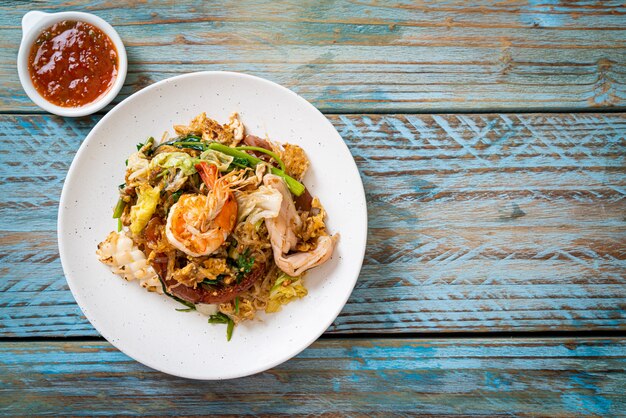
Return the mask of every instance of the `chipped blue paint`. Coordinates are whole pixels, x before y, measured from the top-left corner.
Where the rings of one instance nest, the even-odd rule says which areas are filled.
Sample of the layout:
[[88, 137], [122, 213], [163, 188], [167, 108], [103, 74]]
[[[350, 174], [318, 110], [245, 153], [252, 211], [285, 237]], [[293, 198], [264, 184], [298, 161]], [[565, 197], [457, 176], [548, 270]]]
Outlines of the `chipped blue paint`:
[[[327, 112], [448, 112], [477, 110], [490, 111], [587, 109], [625, 106], [623, 8], [620, 4], [602, 3], [590, 7], [578, 3], [553, 5], [542, 1], [511, 5], [482, 1], [465, 4], [440, 2], [418, 5], [334, 2], [324, 6], [318, 3], [242, 1], [235, 5], [218, 2], [187, 1], [177, 8], [166, 2], [151, 4], [149, 10], [138, 10], [132, 2], [107, 4], [98, 1], [74, 4], [75, 8], [94, 12], [114, 25], [127, 45], [130, 70], [118, 101], [149, 84], [176, 74], [204, 70], [231, 70], [259, 75], [288, 86]], [[32, 6], [27, 1], [5, 9], [0, 16], [0, 38], [4, 40], [0, 55], [0, 74], [6, 94], [0, 98], [0, 111], [32, 111], [37, 109], [22, 92], [15, 69], [15, 57], [21, 34], [19, 22], [25, 11], [38, 7], [53, 11], [67, 8], [63, 2], [53, 1], [41, 6]]]
[[[414, 413], [417, 407], [423, 413], [441, 413], [537, 415], [548, 411], [553, 415], [580, 414], [616, 415], [626, 407], [621, 391], [626, 383], [626, 363], [623, 356], [626, 341], [618, 338], [584, 339], [442, 339], [436, 340], [376, 339], [347, 341], [332, 339], [318, 341], [295, 358], [269, 371], [246, 378], [219, 382], [196, 382], [167, 376], [138, 364], [104, 342], [35, 343], [12, 343], [0, 345], [0, 377], [5, 395], [19, 394], [24, 401], [1, 404], [3, 411], [21, 416], [27, 408], [30, 413], [40, 414], [51, 408], [58, 413], [92, 415], [109, 411], [146, 412], [158, 414], [173, 410], [179, 415], [196, 414], [253, 412], [271, 414], [290, 413], [294, 414], [354, 412], [388, 414]], [[70, 397], [82, 402], [62, 402]]]
[[563, 19], [560, 14], [548, 13], [554, 6], [558, 6], [560, 2], [559, 0], [529, 0], [529, 4], [530, 14], [519, 14], [521, 21], [527, 25], [540, 28], [559, 28], [563, 26]]
[[564, 409], [571, 413], [587, 415], [591, 414], [598, 415], [602, 415], [610, 413], [612, 404], [612, 401], [600, 396], [595, 393], [590, 395], [574, 393], [565, 393], [560, 396], [563, 402]]

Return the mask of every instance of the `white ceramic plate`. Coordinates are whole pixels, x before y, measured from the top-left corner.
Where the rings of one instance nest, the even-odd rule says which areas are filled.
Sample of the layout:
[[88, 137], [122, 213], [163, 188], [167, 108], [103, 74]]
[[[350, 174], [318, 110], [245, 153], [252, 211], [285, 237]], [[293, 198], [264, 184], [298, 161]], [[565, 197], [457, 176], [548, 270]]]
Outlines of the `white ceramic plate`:
[[[205, 380], [235, 378], [267, 370], [293, 357], [317, 339], [331, 324], [343, 308], [357, 280], [365, 253], [367, 222], [366, 204], [362, 183], [355, 163], [343, 140], [331, 124], [315, 107], [288, 89], [263, 79], [243, 74], [224, 72], [199, 72], [171, 78], [150, 86], [121, 102], [96, 125], [83, 142], [69, 170], [61, 197], [58, 220], [58, 236], [61, 261], [71, 291], [86, 317], [107, 340], [127, 355], [148, 366], [172, 375]], [[97, 245], [117, 226], [111, 215], [117, 196], [117, 185], [123, 182], [125, 160], [135, 149], [136, 144], [151, 136], [159, 138], [175, 124], [185, 124], [202, 111], [223, 123], [234, 110], [239, 113], [248, 133], [302, 146], [310, 159], [311, 167], [304, 181], [313, 196], [319, 196], [328, 214], [327, 224], [331, 232], [340, 232], [341, 237], [331, 260], [308, 273], [304, 281], [310, 293], [304, 298], [293, 302], [278, 312], [237, 326], [230, 342], [226, 341], [225, 326], [208, 324], [206, 317], [196, 312], [184, 313], [175, 311], [182, 306], [166, 296], [146, 292], [135, 282], [126, 282], [99, 262], [95, 253]]]

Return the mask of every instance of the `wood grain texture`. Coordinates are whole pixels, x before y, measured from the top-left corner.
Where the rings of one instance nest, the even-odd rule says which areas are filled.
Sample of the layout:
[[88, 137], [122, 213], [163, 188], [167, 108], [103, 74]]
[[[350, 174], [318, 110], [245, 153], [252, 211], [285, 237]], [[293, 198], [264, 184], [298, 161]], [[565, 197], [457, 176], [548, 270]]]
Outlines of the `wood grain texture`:
[[[328, 116], [351, 149], [364, 182], [369, 210], [369, 233], [365, 264], [349, 302], [329, 331], [345, 333], [372, 332], [460, 332], [575, 330], [626, 330], [626, 118], [624, 114], [532, 115], [334, 115]], [[6, 220], [0, 229], [0, 335], [13, 337], [97, 335], [75, 304], [65, 282], [58, 257], [55, 232], [58, 200], [64, 178], [75, 151], [97, 118], [69, 119], [38, 115], [0, 115], [0, 181], [3, 187], [0, 217]]]
[[64, 2], [57, 0], [43, 3], [0, 1], [0, 78], [3, 90], [0, 100], [0, 112], [39, 110], [25, 95], [18, 81], [15, 62], [21, 34], [20, 19], [29, 10], [38, 9], [50, 12], [76, 10], [95, 13], [114, 25], [126, 44], [130, 63], [127, 81], [118, 100], [154, 82], [174, 75], [203, 70], [227, 70], [251, 73], [280, 83], [299, 93], [325, 112], [423, 112], [553, 110], [624, 107], [626, 96], [626, 9], [620, 1], [541, 2], [516, 0], [503, 2], [473, 1], [406, 2], [402, 1], [325, 2], [309, 1], [265, 2], [256, 0], [207, 2], [198, 0], [185, 2], [89, 1]]
[[358, 416], [411, 416], [417, 414], [456, 414], [490, 416], [504, 414], [514, 416], [540, 415], [561, 416], [615, 416], [626, 411], [626, 339], [609, 339], [435, 340], [376, 339], [372, 340], [320, 340], [295, 358], [269, 371], [246, 378], [217, 382], [201, 382], [177, 378], [154, 371], [132, 360], [105, 342], [29, 342], [0, 344], [0, 412], [12, 415], [100, 415], [104, 414], [207, 415], [259, 414], [269, 416], [284, 414], [326, 414]]

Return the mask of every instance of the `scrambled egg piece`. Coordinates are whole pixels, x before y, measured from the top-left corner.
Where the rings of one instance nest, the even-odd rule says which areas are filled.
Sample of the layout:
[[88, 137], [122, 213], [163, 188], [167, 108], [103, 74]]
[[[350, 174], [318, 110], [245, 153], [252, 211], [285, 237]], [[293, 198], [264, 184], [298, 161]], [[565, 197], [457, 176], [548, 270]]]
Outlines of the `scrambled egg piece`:
[[230, 277], [232, 274], [231, 268], [227, 264], [225, 258], [210, 258], [203, 261], [201, 266], [195, 263], [189, 263], [184, 267], [175, 271], [172, 275], [172, 278], [178, 282], [186, 286], [195, 288], [201, 282], [205, 279], [214, 280], [220, 275], [223, 274]]
[[328, 235], [324, 221], [326, 214], [318, 198], [316, 196], [311, 203], [311, 210], [303, 221], [302, 229], [299, 234], [300, 239], [296, 247], [296, 251], [310, 251], [316, 247], [316, 237]]
[[288, 143], [283, 146], [284, 150], [280, 152], [280, 156], [284, 163], [286, 168], [287, 174], [300, 181], [302, 180], [309, 166], [309, 161], [305, 154], [303, 149], [297, 145], [289, 144]]
[[178, 282], [186, 286], [195, 288], [199, 282], [203, 280], [197, 273], [197, 269], [195, 264], [189, 263], [184, 267], [173, 272], [172, 278]]
[[225, 258], [210, 258], [202, 262], [202, 267], [199, 267], [199, 271], [201, 272], [204, 277], [210, 280], [214, 280], [220, 275], [232, 275], [232, 270], [228, 265]]
[[212, 119], [207, 117], [205, 111], [194, 118], [189, 125], [175, 125], [174, 129], [177, 134], [182, 136], [192, 134], [197, 135], [201, 135], [203, 140], [210, 141], [217, 141], [224, 144], [236, 146], [244, 137], [244, 128], [238, 117], [237, 112], [231, 115], [227, 124], [223, 125]]

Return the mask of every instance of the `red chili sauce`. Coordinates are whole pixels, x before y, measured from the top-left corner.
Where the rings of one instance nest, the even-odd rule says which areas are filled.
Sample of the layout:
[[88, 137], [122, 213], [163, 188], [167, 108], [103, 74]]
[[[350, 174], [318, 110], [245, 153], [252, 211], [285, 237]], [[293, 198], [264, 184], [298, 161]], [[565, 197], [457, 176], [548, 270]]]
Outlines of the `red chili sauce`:
[[30, 50], [29, 59], [29, 72], [35, 88], [46, 100], [56, 105], [64, 107], [79, 107], [95, 101], [101, 96], [108, 91], [113, 84], [118, 72], [118, 54], [114, 44], [106, 34], [96, 27], [85, 22], [69, 21], [62, 21], [44, 30], [38, 37]]

